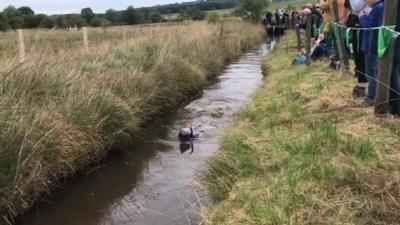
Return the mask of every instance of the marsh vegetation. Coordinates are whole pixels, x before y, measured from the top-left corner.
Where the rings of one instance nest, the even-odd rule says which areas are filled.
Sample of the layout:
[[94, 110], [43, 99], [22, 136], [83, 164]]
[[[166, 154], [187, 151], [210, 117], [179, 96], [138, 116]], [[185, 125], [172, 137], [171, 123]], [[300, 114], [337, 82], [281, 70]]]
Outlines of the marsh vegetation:
[[109, 149], [125, 149], [135, 143], [135, 138], [140, 136], [140, 130], [147, 121], [162, 117], [163, 113], [172, 111], [198, 94], [209, 79], [222, 70], [227, 63], [262, 41], [263, 35], [262, 27], [243, 22], [231, 21], [225, 23], [222, 32], [220, 24], [209, 24], [205, 22], [195, 22], [164, 26], [138, 27], [126, 27], [126, 39], [122, 39], [123, 31], [118, 28], [96, 29], [89, 30], [90, 52], [82, 51], [81, 33], [77, 31], [54, 31], [36, 30], [28, 31], [25, 36], [27, 52], [27, 60], [22, 64], [18, 64], [14, 31], [0, 34], [0, 211], [2, 223], [12, 223], [13, 219], [27, 211], [42, 194], [51, 191], [59, 181], [87, 168], [102, 159]]

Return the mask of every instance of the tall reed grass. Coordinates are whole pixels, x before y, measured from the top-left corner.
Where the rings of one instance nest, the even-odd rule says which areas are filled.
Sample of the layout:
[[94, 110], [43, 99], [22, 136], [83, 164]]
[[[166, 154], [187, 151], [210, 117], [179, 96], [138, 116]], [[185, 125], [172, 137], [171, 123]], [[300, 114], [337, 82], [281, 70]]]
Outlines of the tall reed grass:
[[107, 151], [113, 148], [126, 149], [134, 144], [135, 138], [146, 121], [162, 116], [164, 112], [175, 110], [181, 104], [199, 93], [210, 77], [215, 75], [229, 62], [251, 47], [261, 42], [263, 35], [262, 28], [248, 23], [230, 22], [225, 24], [222, 39], [220, 35], [220, 25], [200, 22], [170, 26], [130, 28], [125, 43], [121, 38], [121, 30], [115, 29], [101, 30], [90, 30], [89, 35], [91, 39], [90, 53], [84, 53], [81, 49], [80, 32], [48, 31], [30, 31], [26, 36], [28, 58], [24, 64], [17, 64], [15, 50], [14, 33], [1, 34], [0, 49], [0, 207], [1, 223], [13, 224], [13, 219], [28, 211], [43, 193], [50, 192], [61, 179], [71, 176], [103, 158]]

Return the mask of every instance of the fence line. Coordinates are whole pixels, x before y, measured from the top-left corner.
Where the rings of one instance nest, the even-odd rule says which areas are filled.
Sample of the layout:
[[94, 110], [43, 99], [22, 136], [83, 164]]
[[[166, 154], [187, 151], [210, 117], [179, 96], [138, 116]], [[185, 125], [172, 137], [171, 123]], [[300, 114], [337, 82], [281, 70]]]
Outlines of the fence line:
[[[18, 51], [18, 57], [19, 63], [24, 63], [26, 60], [26, 53], [24, 35], [24, 30], [22, 29], [17, 29], [16, 31], [17, 35]], [[89, 52], [89, 44], [88, 31], [87, 27], [82, 27], [83, 46], [84, 50], [86, 53]], [[124, 28], [123, 35], [123, 40], [126, 40], [126, 32]]]
[[83, 46], [86, 53], [90, 52], [89, 51], [89, 47], [88, 34], [87, 27], [83, 27], [82, 29], [83, 35]]
[[[186, 26], [190, 23], [182, 22], [180, 23], [166, 23], [156, 25], [136, 26], [125, 26], [113, 27], [105, 29], [98, 28], [92, 29], [88, 27], [83, 27], [70, 33], [71, 30], [57, 30], [52, 33], [52, 30], [20, 29], [4, 34], [6, 38], [13, 42], [9, 45], [8, 42], [2, 42], [0, 48], [6, 45], [9, 55], [10, 53], [17, 63], [26, 63], [29, 57], [38, 53], [42, 50], [49, 51], [54, 50], [55, 55], [61, 51], [57, 47], [61, 46], [62, 50], [69, 49], [75, 49], [80, 50], [81, 53], [89, 53], [93, 47], [100, 43], [108, 41], [126, 44], [132, 39], [139, 39], [144, 35], [148, 35], [149, 38], [154, 38], [160, 31], [171, 36], [171, 32], [168, 28], [173, 26], [180, 30], [184, 26]], [[217, 28], [217, 25], [215, 26], [218, 31], [218, 37], [222, 37], [225, 29], [232, 20], [223, 20], [222, 27]], [[38, 37], [34, 36], [37, 34], [41, 35]], [[39, 48], [44, 46], [46, 48]]]
[[378, 30], [385, 29], [390, 31], [393, 32], [394, 36], [394, 38], [398, 38], [396, 37], [400, 36], [400, 32], [394, 30], [395, 25], [387, 25], [376, 27], [369, 28], [365, 28], [347, 27], [345, 26], [335, 22], [336, 23], [332, 23], [333, 25], [346, 29], [354, 30], [359, 31], [367, 31]]
[[[332, 16], [335, 22], [327, 23], [332, 25], [336, 42], [335, 44], [338, 50], [341, 69], [342, 73], [343, 73], [349, 69], [349, 58], [347, 54], [343, 32], [343, 29], [349, 30], [366, 31], [373, 31], [385, 29], [393, 33], [391, 41], [386, 51], [383, 52], [383, 56], [379, 60], [379, 65], [377, 78], [374, 78], [364, 73], [368, 78], [376, 80], [377, 84], [377, 89], [374, 110], [376, 115], [387, 115], [389, 112], [389, 104], [392, 100], [390, 98], [390, 91], [399, 94], [398, 92], [391, 87], [391, 77], [393, 73], [394, 65], [394, 59], [396, 39], [400, 37], [400, 32], [395, 30], [393, 24], [396, 24], [397, 16], [398, 12], [397, 11], [399, 1], [385, 1], [384, 16], [384, 21], [383, 26], [368, 28], [359, 28], [347, 27], [338, 23], [337, 10], [337, 0], [332, 0], [330, 3]], [[297, 46], [301, 50], [301, 37], [298, 23], [296, 26]], [[310, 56], [307, 52], [307, 64]], [[309, 25], [307, 22], [307, 33], [309, 29]], [[308, 45], [308, 37], [306, 40], [306, 45]], [[362, 71], [356, 71], [360, 73]]]

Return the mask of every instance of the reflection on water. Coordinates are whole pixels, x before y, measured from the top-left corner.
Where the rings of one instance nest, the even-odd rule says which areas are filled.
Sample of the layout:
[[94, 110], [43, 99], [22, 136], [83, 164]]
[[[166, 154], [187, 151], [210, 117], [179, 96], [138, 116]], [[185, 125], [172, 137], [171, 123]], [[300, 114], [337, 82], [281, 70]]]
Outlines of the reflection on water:
[[[218, 77], [217, 82], [205, 89], [202, 97], [194, 101], [179, 111], [175, 118], [161, 125], [160, 130], [168, 131], [150, 135], [157, 137], [132, 147], [131, 151], [120, 152], [99, 169], [74, 180], [49, 199], [46, 199], [47, 203], [36, 208], [21, 225], [152, 225], [197, 224], [197, 214], [201, 207], [206, 207], [209, 202], [207, 194], [199, 179], [207, 167], [207, 159], [218, 150], [218, 141], [232, 121], [233, 115], [249, 101], [251, 96], [262, 83], [261, 61], [263, 55], [269, 52], [274, 44], [272, 41], [270, 45], [266, 44], [259, 49], [244, 55], [241, 59], [227, 67], [225, 71]], [[180, 129], [188, 124], [201, 124], [203, 132], [200, 139], [192, 142], [179, 142], [177, 135]]]
[[193, 154], [194, 150], [194, 143], [191, 141], [187, 142], [181, 142], [179, 146], [181, 154], [183, 154], [188, 151], [191, 150], [189, 154], [189, 155]]

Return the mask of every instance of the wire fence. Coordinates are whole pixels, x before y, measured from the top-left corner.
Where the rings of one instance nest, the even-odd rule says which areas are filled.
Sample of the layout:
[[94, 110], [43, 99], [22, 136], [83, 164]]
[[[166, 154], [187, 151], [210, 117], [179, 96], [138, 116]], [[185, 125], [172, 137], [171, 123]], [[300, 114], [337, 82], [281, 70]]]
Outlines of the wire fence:
[[[385, 1], [384, 17], [384, 21], [382, 26], [368, 28], [356, 27], [348, 27], [337, 22], [338, 20], [337, 10], [332, 10], [337, 7], [337, 0], [331, 0], [331, 11], [334, 22], [323, 23], [320, 27], [310, 26], [306, 26], [305, 34], [314, 33], [314, 39], [321, 33], [325, 33], [333, 40], [331, 44], [338, 54], [337, 60], [340, 61], [340, 67], [343, 74], [348, 74], [349, 67], [350, 41], [352, 37], [352, 33], [356, 33], [357, 37], [360, 37], [360, 32], [369, 32], [369, 47], [374, 43], [371, 43], [375, 41], [379, 42], [373, 45], [378, 46], [377, 52], [378, 60], [378, 74], [375, 76], [355, 69], [355, 72], [365, 76], [371, 82], [375, 81], [377, 85], [376, 96], [374, 100], [375, 110], [375, 114], [380, 116], [383, 114], [389, 114], [390, 110], [390, 103], [396, 102], [400, 101], [400, 98], [392, 96], [400, 96], [400, 90], [391, 86], [393, 71], [400, 62], [395, 62], [395, 52], [396, 42], [400, 37], [400, 32], [395, 30], [397, 15], [398, 1]], [[310, 44], [312, 40], [309, 35], [305, 35], [306, 56], [309, 60], [311, 57], [311, 53]], [[304, 43], [301, 39], [299, 24], [297, 24], [297, 44], [300, 49]], [[312, 15], [307, 15], [307, 20]], [[372, 54], [370, 52], [366, 54]]]

